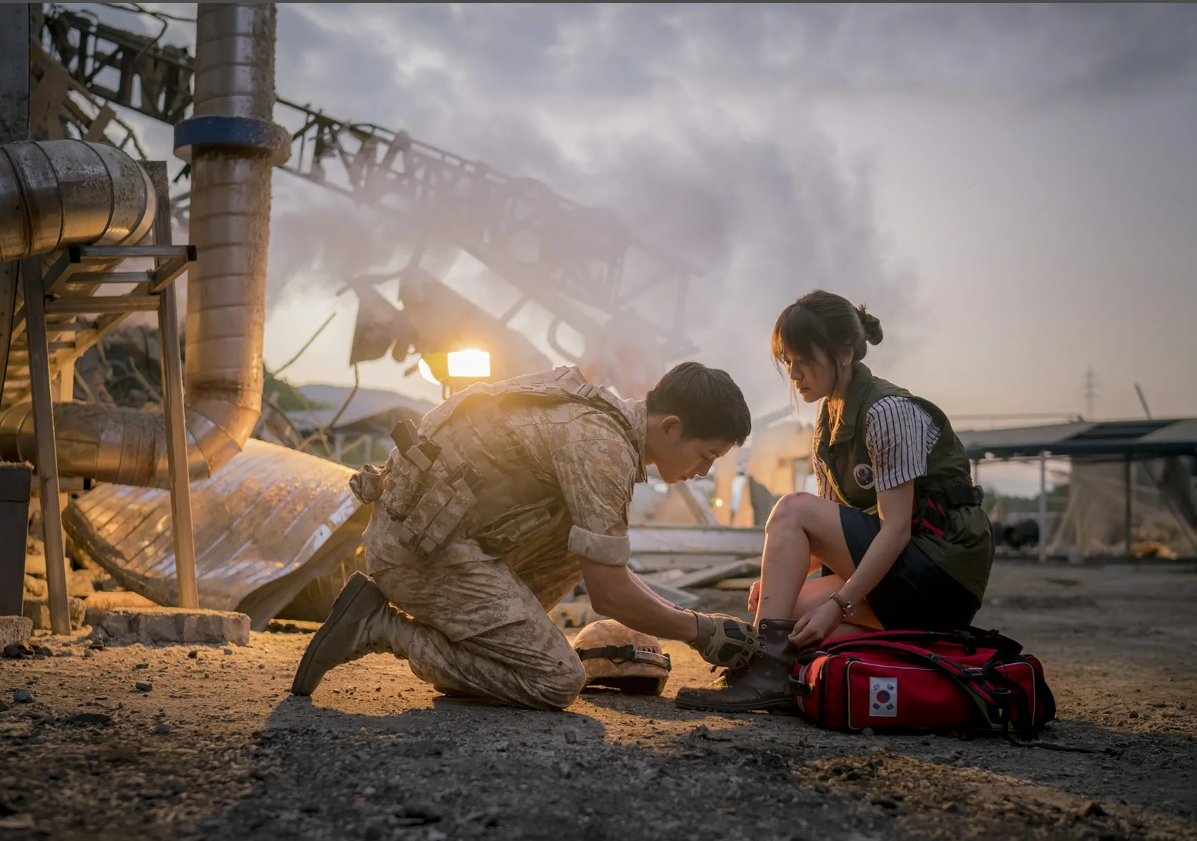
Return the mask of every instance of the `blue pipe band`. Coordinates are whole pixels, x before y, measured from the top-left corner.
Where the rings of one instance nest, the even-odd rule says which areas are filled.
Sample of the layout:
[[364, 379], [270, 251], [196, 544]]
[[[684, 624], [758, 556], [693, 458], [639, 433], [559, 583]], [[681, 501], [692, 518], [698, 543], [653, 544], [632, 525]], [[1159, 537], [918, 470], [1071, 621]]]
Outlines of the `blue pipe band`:
[[176, 124], [174, 144], [176, 156], [190, 164], [193, 149], [202, 148], [250, 149], [268, 151], [271, 155], [273, 164], [277, 166], [286, 163], [290, 156], [291, 136], [287, 130], [272, 122], [255, 118], [227, 116], [200, 116]]

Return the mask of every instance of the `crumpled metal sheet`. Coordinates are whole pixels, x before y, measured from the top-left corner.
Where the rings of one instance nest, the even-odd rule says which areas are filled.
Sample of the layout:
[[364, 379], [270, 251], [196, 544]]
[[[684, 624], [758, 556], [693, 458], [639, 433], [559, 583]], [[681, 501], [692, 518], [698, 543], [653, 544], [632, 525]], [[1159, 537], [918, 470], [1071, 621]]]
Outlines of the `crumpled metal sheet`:
[[[348, 489], [349, 467], [251, 438], [243, 450], [210, 478], [191, 483], [200, 607], [244, 612], [251, 617], [251, 627], [259, 631], [315, 579], [335, 573], [355, 552], [368, 522], [371, 506], [362, 506]], [[71, 503], [64, 514], [64, 525], [73, 542], [124, 586], [162, 604], [178, 604], [169, 494], [166, 490], [103, 484]]]

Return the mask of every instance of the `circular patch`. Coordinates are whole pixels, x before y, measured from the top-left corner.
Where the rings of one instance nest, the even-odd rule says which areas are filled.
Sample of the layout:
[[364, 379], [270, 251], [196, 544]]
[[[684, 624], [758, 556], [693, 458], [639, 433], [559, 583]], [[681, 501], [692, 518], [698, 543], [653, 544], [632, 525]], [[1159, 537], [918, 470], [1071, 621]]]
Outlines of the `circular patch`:
[[890, 699], [890, 695], [886, 690], [882, 690], [877, 693], [877, 700], [882, 703], [887, 703]]
[[854, 478], [858, 485], [863, 489], [870, 489], [875, 485], [875, 480], [873, 468], [868, 463], [863, 463], [855, 466], [853, 472]]

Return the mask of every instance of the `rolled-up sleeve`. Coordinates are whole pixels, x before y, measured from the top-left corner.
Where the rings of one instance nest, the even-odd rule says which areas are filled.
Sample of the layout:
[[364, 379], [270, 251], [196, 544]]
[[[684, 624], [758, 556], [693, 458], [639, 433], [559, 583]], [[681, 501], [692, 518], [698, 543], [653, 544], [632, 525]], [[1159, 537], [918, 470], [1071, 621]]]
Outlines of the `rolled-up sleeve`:
[[635, 451], [610, 420], [588, 417], [561, 433], [562, 438], [553, 449], [552, 456], [562, 492], [572, 522], [568, 550], [594, 562], [616, 566], [625, 565], [629, 559], [628, 515], [638, 463]]

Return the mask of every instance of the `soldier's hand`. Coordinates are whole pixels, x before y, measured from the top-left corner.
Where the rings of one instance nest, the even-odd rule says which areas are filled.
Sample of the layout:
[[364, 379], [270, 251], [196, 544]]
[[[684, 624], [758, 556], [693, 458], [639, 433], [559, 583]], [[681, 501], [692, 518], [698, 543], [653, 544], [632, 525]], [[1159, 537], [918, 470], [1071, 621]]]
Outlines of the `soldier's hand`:
[[705, 614], [692, 611], [697, 623], [697, 638], [689, 645], [696, 650], [705, 661], [714, 665], [734, 669], [747, 665], [759, 652], [757, 630], [754, 625], [727, 614]]

